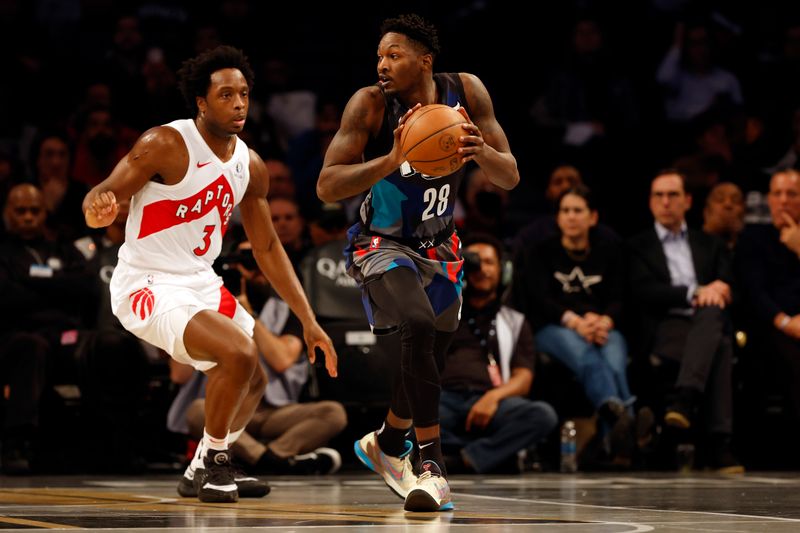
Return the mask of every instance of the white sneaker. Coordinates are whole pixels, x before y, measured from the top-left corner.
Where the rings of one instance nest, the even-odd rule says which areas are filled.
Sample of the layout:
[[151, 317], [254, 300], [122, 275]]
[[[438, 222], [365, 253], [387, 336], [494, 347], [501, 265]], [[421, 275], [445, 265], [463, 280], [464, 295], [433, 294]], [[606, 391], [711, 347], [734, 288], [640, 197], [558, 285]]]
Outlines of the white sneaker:
[[446, 479], [438, 475], [433, 474], [429, 471], [425, 471], [418, 477], [416, 485], [407, 495], [404, 507], [405, 511], [422, 512], [448, 511], [454, 509], [454, 505], [451, 501], [450, 489]]
[[405, 452], [399, 457], [387, 456], [380, 450], [377, 440], [377, 432], [371, 432], [359, 440], [355, 441], [354, 448], [356, 455], [363, 464], [381, 476], [389, 488], [400, 497], [405, 499], [411, 489], [417, 485], [417, 478], [413, 471], [409, 455], [414, 445], [409, 440], [405, 440]]

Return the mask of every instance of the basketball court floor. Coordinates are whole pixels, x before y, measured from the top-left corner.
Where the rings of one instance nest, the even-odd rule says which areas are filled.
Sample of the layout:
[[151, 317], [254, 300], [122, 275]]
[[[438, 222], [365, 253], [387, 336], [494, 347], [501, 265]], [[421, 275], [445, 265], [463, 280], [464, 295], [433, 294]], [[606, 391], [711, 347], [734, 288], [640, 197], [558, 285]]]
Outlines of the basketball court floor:
[[212, 533], [248, 531], [338, 532], [348, 531], [383, 532], [557, 532], [561, 533], [670, 532], [800, 532], [800, 473], [755, 473], [732, 477], [697, 474], [571, 475], [530, 473], [522, 476], [492, 477], [453, 476], [451, 480], [456, 510], [443, 513], [405, 513], [399, 500], [373, 475], [366, 473], [312, 478], [285, 477], [272, 480], [273, 492], [263, 499], [245, 499], [235, 504], [203, 504], [195, 499], [179, 498], [175, 491], [177, 476], [115, 478], [107, 477], [0, 477], [0, 533], [25, 530], [130, 531], [136, 532], [197, 531]]

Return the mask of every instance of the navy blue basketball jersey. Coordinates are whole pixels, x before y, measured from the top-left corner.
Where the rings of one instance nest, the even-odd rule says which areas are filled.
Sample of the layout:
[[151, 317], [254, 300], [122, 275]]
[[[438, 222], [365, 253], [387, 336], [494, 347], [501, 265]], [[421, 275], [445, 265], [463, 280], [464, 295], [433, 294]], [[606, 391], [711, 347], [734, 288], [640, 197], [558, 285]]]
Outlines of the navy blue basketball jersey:
[[[436, 178], [424, 176], [415, 171], [405, 162], [402, 167], [372, 186], [361, 207], [361, 222], [367, 233], [403, 239], [425, 240], [440, 234], [452, 224], [454, 206], [464, 171], [464, 166], [453, 174]], [[385, 110], [382, 127], [377, 137], [369, 140], [364, 152], [366, 161], [390, 152], [393, 142], [393, 131], [408, 109], [396, 99], [387, 97], [385, 101]], [[437, 103], [455, 107], [458, 103], [470, 114], [459, 73], [437, 73], [432, 76], [437, 87]]]

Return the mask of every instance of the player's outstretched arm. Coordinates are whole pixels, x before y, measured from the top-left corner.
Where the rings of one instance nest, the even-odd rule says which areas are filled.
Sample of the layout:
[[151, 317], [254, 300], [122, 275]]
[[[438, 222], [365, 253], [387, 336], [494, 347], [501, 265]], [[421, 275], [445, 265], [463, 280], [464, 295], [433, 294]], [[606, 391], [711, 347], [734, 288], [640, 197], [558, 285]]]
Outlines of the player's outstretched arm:
[[185, 173], [188, 165], [188, 154], [180, 134], [172, 128], [161, 126], [149, 130], [142, 134], [128, 154], [120, 160], [108, 178], [90, 190], [84, 199], [82, 207], [87, 225], [94, 228], [105, 227], [112, 223], [118, 212], [118, 201], [128, 199], [139, 190], [156, 174], [182, 177]]
[[384, 108], [383, 95], [377, 87], [368, 87], [360, 90], [353, 95], [344, 110], [340, 127], [327, 150], [317, 185], [317, 193], [320, 199], [326, 202], [333, 202], [362, 193], [398, 168], [403, 162], [399, 144], [399, 138], [403, 123], [407, 116], [400, 120], [400, 124], [395, 130], [395, 142], [389, 154], [364, 162], [363, 153], [370, 137], [378, 134], [382, 123]]
[[327, 372], [334, 378], [337, 374], [337, 355], [330, 338], [319, 325], [288, 257], [275, 232], [266, 198], [269, 181], [268, 173], [263, 161], [254, 151], [250, 150], [250, 181], [246, 192], [239, 206], [245, 231], [253, 249], [253, 254], [259, 267], [279, 294], [303, 324], [305, 342], [307, 346], [309, 359], [313, 363], [315, 359], [315, 348], [319, 348], [324, 354]]

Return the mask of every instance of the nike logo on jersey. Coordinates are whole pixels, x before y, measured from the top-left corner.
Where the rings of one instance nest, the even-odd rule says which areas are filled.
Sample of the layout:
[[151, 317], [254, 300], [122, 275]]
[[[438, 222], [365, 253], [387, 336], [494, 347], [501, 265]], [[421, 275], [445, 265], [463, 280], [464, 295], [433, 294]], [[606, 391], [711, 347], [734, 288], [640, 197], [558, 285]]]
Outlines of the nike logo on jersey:
[[423, 444], [419, 444], [419, 449], [422, 449], [427, 447], [433, 444], [432, 440], [431, 442], [430, 442]]
[[201, 168], [211, 163], [211, 161], [210, 161], [203, 163], [197, 162], [197, 168]]

